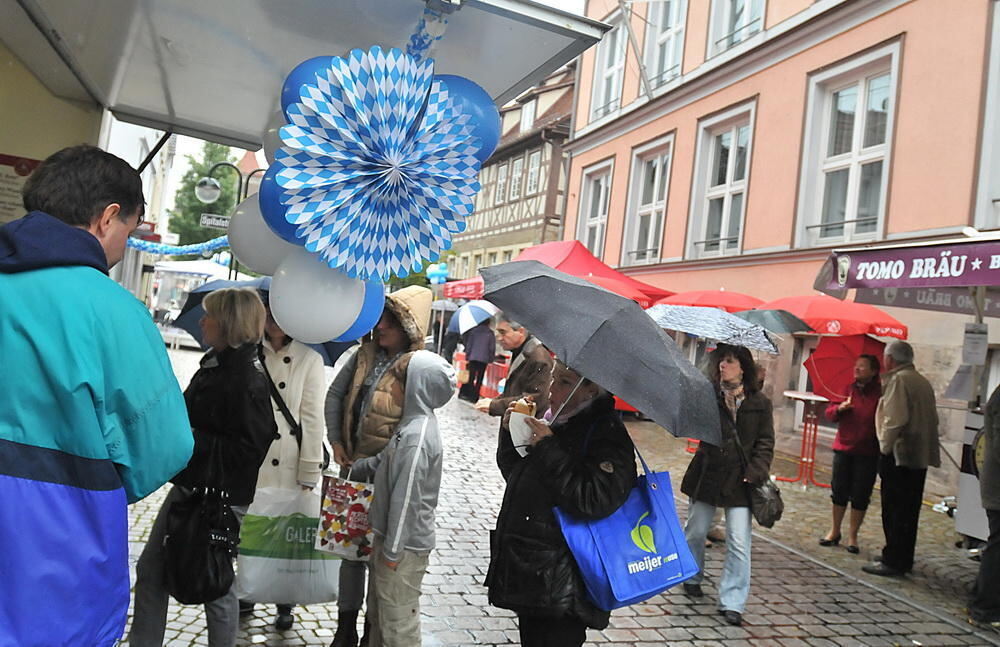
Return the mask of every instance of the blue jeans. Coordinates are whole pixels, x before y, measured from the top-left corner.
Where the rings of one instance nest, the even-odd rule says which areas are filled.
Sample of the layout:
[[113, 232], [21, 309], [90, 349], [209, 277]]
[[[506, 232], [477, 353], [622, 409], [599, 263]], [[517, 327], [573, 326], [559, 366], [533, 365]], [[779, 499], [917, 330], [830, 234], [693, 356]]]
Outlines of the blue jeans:
[[[719, 593], [718, 606], [721, 611], [731, 610], [742, 613], [749, 595], [751, 566], [751, 513], [749, 507], [733, 507], [724, 509], [726, 526], [726, 553], [721, 580], [717, 586]], [[707, 503], [690, 500], [688, 508], [688, 515], [684, 530], [688, 545], [697, 563], [700, 572], [687, 582], [700, 585], [704, 578], [705, 539], [712, 525], [716, 507]]]

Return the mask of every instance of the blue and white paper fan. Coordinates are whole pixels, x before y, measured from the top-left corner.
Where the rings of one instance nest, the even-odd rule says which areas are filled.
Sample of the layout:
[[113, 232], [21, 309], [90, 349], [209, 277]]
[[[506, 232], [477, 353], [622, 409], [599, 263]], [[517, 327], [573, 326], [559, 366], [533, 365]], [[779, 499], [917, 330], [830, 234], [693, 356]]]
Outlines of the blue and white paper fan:
[[353, 50], [347, 58], [333, 57], [331, 67], [317, 75], [317, 83], [301, 85], [300, 102], [289, 104], [286, 115], [290, 123], [279, 130], [283, 146], [276, 154], [276, 161], [287, 167], [276, 175], [287, 206], [286, 220], [299, 226], [296, 233], [309, 251], [319, 254], [325, 262], [355, 278], [385, 281], [390, 275], [403, 276], [421, 269], [425, 261], [434, 261], [451, 246], [451, 235], [465, 230], [465, 218], [473, 212], [480, 164], [475, 155], [480, 145], [469, 116], [461, 112], [449, 98], [446, 85], [433, 79], [433, 61], [418, 62], [399, 49], [384, 51], [375, 46], [368, 51]]

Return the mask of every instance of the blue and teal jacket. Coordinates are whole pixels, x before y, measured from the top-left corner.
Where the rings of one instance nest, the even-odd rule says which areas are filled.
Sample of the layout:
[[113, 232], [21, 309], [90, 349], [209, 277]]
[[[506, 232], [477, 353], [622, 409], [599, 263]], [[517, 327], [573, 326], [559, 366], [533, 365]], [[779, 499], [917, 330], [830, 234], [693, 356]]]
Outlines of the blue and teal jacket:
[[0, 647], [113, 646], [123, 633], [129, 600], [127, 504], [149, 495], [186, 466], [194, 443], [182, 394], [167, 357], [163, 341], [144, 306], [109, 277], [104, 250], [94, 236], [39, 211], [0, 228]]

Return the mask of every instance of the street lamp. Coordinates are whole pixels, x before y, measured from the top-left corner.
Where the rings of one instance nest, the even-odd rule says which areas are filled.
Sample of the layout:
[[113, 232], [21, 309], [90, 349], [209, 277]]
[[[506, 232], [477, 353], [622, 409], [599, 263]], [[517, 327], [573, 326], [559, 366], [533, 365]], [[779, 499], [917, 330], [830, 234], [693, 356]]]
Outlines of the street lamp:
[[[194, 191], [196, 199], [205, 204], [211, 204], [216, 202], [221, 195], [222, 191], [220, 183], [213, 176], [220, 167], [226, 167], [232, 169], [236, 174], [237, 183], [236, 200], [236, 206], [248, 197], [252, 178], [256, 173], [265, 173], [266, 169], [258, 168], [245, 175], [236, 165], [226, 161], [215, 163], [209, 170], [207, 176], [202, 178], [196, 183]], [[234, 278], [238, 271], [238, 262], [232, 253], [229, 266], [230, 278]]]

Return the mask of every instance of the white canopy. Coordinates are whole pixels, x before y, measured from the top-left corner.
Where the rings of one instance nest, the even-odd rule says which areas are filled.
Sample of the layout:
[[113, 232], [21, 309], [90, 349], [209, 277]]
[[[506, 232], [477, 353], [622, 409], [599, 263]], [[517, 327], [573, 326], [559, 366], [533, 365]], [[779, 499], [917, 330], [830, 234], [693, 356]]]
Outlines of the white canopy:
[[[56, 96], [98, 104], [111, 110], [121, 120], [255, 150], [259, 147], [267, 122], [277, 108], [282, 80], [300, 61], [320, 55], [338, 55], [374, 45], [405, 48], [423, 13], [422, 0], [119, 0], [0, 0], [0, 38]], [[438, 6], [458, 6], [434, 52], [436, 72], [465, 76], [481, 84], [501, 106], [598, 41], [609, 26], [527, 0], [429, 0]]]
[[[192, 260], [190, 261], [160, 261], [155, 263], [154, 269], [158, 272], [167, 272], [203, 276], [209, 279], [229, 279], [229, 268], [210, 260]], [[235, 279], [240, 281], [253, 279], [254, 277], [238, 272]]]

